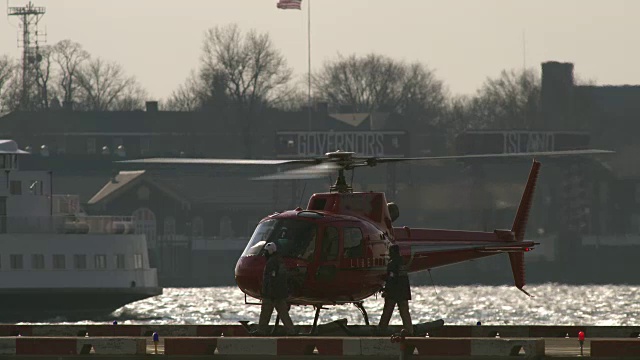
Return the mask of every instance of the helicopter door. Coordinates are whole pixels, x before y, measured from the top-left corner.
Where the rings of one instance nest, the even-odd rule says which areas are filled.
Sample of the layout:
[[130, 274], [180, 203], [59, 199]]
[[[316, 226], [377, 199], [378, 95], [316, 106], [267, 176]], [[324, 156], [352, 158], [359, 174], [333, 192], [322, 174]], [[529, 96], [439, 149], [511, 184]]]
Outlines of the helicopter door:
[[318, 266], [315, 276], [317, 281], [327, 282], [335, 279], [339, 257], [340, 243], [338, 228], [331, 226], [325, 227], [320, 246]]
[[344, 249], [344, 258], [347, 266], [349, 266], [353, 268], [366, 267], [365, 260], [365, 247], [362, 230], [358, 227], [345, 227], [343, 230], [343, 237], [344, 241], [343, 245]]

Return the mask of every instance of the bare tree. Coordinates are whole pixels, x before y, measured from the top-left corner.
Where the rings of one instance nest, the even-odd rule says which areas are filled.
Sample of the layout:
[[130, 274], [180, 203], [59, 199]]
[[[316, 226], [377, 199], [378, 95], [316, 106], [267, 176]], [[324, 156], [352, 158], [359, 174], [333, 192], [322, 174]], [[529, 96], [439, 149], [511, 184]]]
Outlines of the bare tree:
[[398, 105], [402, 90], [402, 83], [398, 80], [403, 77], [403, 67], [390, 58], [374, 54], [370, 54], [362, 58], [352, 55], [346, 58], [338, 54], [338, 60], [326, 63], [321, 71], [314, 78], [316, 91], [320, 97], [326, 98], [331, 106], [350, 106], [354, 112], [369, 112], [379, 110], [383, 108], [393, 108]]
[[445, 96], [442, 82], [436, 79], [432, 71], [425, 66], [419, 63], [406, 64], [382, 55], [370, 54], [363, 57], [353, 55], [346, 57], [339, 55], [337, 60], [326, 63], [323, 67], [314, 77], [314, 86], [317, 96], [326, 99], [331, 107], [335, 108], [346, 107], [355, 112], [364, 112], [385, 111], [408, 115], [416, 120], [433, 121], [444, 108]]
[[133, 77], [127, 77], [119, 64], [112, 62], [107, 62], [99, 58], [88, 61], [88, 63], [82, 66], [75, 76], [79, 89], [81, 103], [80, 107], [85, 110], [99, 111], [118, 110], [128, 110], [142, 107], [141, 101], [144, 96], [143, 92]]
[[534, 71], [530, 70], [508, 71], [503, 70], [498, 78], [488, 79], [474, 97], [468, 109], [479, 127], [490, 128], [510, 128], [529, 129], [535, 127], [539, 119], [541, 83], [540, 77]]
[[6, 112], [15, 111], [21, 109], [23, 89], [22, 82], [22, 69], [16, 61], [5, 55], [0, 60], [0, 112]]
[[126, 87], [120, 95], [116, 97], [116, 101], [114, 103], [110, 108], [110, 110], [117, 111], [129, 111], [140, 110], [144, 108], [145, 100], [148, 99], [148, 94], [135, 80], [133, 83]]
[[414, 121], [414, 126], [428, 124], [435, 125], [439, 125], [442, 121], [441, 117], [446, 108], [447, 94], [442, 81], [436, 79], [434, 72], [429, 69], [424, 65], [416, 62], [405, 67], [404, 74], [403, 84], [396, 110]]
[[195, 71], [192, 70], [185, 82], [179, 86], [177, 90], [174, 90], [167, 101], [165, 109], [173, 111], [195, 111], [201, 109], [204, 97], [204, 93], [206, 90]]
[[[235, 106], [238, 121], [243, 133], [247, 158], [252, 156], [251, 145], [251, 134], [252, 126], [257, 114], [263, 107], [271, 105], [277, 98], [280, 89], [286, 86], [291, 78], [292, 72], [281, 53], [273, 45], [268, 34], [258, 34], [254, 29], [243, 35], [236, 24], [223, 27], [215, 27], [206, 31], [203, 47], [201, 78], [210, 90], [209, 95], [213, 96], [212, 100], [223, 95]], [[221, 87], [223, 85], [224, 90], [215, 87]]]
[[15, 67], [15, 63], [8, 55], [4, 55], [0, 57], [0, 92], [2, 92], [5, 86], [9, 81], [13, 75], [13, 71]]
[[37, 98], [41, 109], [48, 109], [50, 96], [51, 96], [48, 85], [51, 73], [52, 57], [52, 47], [44, 47], [40, 49], [38, 61], [35, 70], [35, 78], [38, 89], [38, 94]]
[[272, 107], [285, 111], [298, 111], [304, 107], [309, 105], [308, 102], [308, 96], [307, 91], [303, 90], [303, 86], [287, 86], [280, 89], [272, 102]]
[[8, 111], [9, 107], [7, 101], [15, 71], [16, 66], [14, 61], [8, 55], [4, 55], [0, 57], [0, 112]]
[[90, 56], [88, 52], [84, 50], [80, 44], [67, 39], [56, 43], [53, 48], [53, 59], [58, 64], [59, 70], [59, 84], [63, 94], [63, 102], [68, 104], [74, 101], [75, 90], [77, 89], [76, 76], [82, 64], [89, 60]]

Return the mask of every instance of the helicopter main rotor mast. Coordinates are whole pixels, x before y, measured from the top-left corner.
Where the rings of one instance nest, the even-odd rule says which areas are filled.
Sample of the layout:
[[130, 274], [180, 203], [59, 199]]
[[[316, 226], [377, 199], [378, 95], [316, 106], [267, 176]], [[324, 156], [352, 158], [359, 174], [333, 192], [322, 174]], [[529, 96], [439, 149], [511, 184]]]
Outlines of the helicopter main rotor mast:
[[354, 152], [345, 152], [338, 150], [338, 151], [327, 153], [326, 155], [329, 159], [329, 161], [335, 161], [340, 167], [338, 170], [338, 176], [336, 180], [335, 184], [330, 187], [330, 192], [347, 193], [352, 193], [353, 191], [352, 184], [347, 184], [344, 172], [347, 168], [353, 171], [353, 168], [356, 166], [353, 161]]

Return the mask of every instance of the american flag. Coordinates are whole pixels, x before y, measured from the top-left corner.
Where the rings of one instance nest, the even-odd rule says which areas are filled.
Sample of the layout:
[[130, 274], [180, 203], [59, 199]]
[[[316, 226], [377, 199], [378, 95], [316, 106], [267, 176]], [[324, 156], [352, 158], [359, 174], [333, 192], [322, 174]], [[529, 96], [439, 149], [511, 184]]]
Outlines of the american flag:
[[301, 4], [302, 0], [280, 0], [277, 4], [277, 8], [282, 9], [296, 9], [301, 10]]

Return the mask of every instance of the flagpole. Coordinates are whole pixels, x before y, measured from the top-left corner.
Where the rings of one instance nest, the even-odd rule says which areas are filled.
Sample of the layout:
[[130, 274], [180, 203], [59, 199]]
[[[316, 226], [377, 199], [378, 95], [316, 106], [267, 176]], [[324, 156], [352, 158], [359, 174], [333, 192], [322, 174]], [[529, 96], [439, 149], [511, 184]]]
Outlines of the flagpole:
[[312, 104], [311, 103], [311, 36], [310, 32], [311, 28], [311, 0], [308, 0], [307, 4], [308, 8], [308, 131], [311, 131], [312, 114], [311, 109]]

